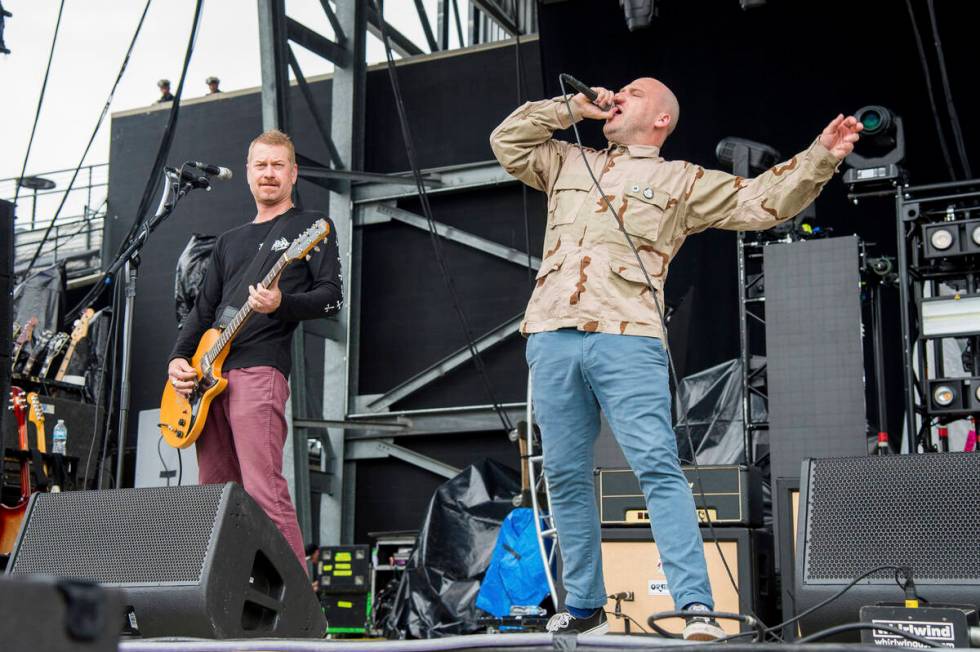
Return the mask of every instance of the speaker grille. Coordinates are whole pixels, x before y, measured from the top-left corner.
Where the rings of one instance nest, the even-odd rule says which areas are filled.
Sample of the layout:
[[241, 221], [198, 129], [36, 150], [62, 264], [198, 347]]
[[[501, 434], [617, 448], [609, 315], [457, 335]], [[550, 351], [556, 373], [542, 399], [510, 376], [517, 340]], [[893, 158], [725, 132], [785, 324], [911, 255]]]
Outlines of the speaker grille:
[[205, 559], [214, 535], [216, 518], [224, 489], [224, 485], [205, 485], [191, 487], [126, 489], [111, 491], [84, 491], [37, 495], [19, 547], [15, 552], [9, 572], [14, 575], [39, 573], [88, 579], [111, 585], [180, 584], [196, 584], [201, 582]]
[[[980, 555], [977, 550], [980, 533], [980, 501], [976, 500], [977, 481], [980, 476], [980, 454], [964, 453], [821, 459], [811, 461], [807, 506], [804, 582], [848, 582], [879, 565], [911, 566], [916, 582], [980, 581]], [[876, 576], [877, 581], [892, 582], [893, 573], [886, 572]]]

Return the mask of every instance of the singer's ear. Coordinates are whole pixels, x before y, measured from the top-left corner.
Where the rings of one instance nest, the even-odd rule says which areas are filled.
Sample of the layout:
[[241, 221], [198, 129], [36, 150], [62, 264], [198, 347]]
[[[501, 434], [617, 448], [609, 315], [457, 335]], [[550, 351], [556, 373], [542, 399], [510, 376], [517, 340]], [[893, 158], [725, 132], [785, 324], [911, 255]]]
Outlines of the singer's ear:
[[671, 129], [672, 118], [669, 113], [664, 112], [659, 115], [654, 124], [655, 127], [659, 129]]

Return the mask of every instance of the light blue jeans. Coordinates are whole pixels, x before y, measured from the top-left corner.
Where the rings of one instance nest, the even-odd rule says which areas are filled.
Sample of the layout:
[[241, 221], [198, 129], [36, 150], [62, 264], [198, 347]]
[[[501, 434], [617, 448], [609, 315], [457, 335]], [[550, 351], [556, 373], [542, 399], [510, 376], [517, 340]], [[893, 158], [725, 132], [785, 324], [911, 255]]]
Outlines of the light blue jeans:
[[566, 329], [530, 335], [525, 354], [531, 371], [534, 411], [541, 430], [545, 472], [551, 492], [551, 508], [559, 535], [567, 606], [588, 610], [607, 604], [601, 561], [600, 530], [593, 476], [593, 448], [600, 429], [600, 408], [641, 485], [651, 519], [651, 525], [675, 606], [679, 609], [696, 602], [714, 608], [692, 492], [679, 464], [674, 432], [672, 428], [668, 365], [662, 342], [656, 338], [595, 333]]

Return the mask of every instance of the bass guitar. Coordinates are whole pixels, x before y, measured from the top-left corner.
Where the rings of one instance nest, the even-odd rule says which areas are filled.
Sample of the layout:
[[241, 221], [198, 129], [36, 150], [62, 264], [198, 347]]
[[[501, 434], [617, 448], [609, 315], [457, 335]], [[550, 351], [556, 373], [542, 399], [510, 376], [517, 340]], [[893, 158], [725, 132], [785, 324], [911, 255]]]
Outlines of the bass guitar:
[[77, 345], [83, 338], [87, 337], [88, 333], [89, 323], [94, 316], [95, 312], [93, 308], [87, 308], [75, 323], [71, 335], [70, 343], [55, 377], [55, 381], [62, 381], [66, 374]]
[[[21, 522], [26, 512], [31, 492], [29, 464], [28, 460], [26, 456], [20, 458], [20, 496], [15, 504], [9, 506], [0, 502], [0, 554], [6, 555], [11, 553], [18, 533]], [[27, 413], [25, 395], [22, 389], [18, 387], [11, 387], [10, 406], [14, 413], [18, 427], [18, 446], [20, 450], [25, 451], [29, 449], [28, 441], [26, 413]]]
[[[231, 344], [253, 312], [247, 301], [224, 329], [212, 328], [203, 333], [191, 362], [198, 378], [196, 385], [188, 398], [178, 393], [168, 381], [165, 385], [161, 401], [159, 430], [167, 445], [182, 449], [191, 446], [200, 435], [206, 421], [211, 403], [227, 387], [227, 379], [222, 376], [222, 365], [229, 352]], [[288, 264], [308, 256], [311, 250], [328, 236], [329, 227], [325, 220], [320, 219], [295, 239], [273, 266], [260, 284], [264, 289], [272, 285]]]

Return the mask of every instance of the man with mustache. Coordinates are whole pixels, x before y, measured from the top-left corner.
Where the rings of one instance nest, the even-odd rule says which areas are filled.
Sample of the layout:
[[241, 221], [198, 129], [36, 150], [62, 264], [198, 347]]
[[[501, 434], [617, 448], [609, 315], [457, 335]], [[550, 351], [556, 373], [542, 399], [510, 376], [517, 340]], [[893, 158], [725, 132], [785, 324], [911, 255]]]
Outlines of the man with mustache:
[[[545, 471], [552, 494], [551, 507], [561, 543], [566, 609], [549, 620], [548, 630], [602, 633], [609, 629], [603, 610], [607, 597], [602, 574], [599, 525], [592, 476], [593, 446], [599, 431], [601, 409], [642, 487], [670, 591], [677, 608], [688, 611], [684, 639], [713, 640], [725, 635], [713, 618], [697, 614], [714, 608], [692, 493], [680, 467], [671, 419], [668, 365], [662, 341], [665, 335], [659, 312], [668, 266], [687, 236], [706, 229], [762, 230], [793, 217], [814, 200], [858, 139], [862, 126], [854, 117], [837, 116], [804, 152], [750, 180], [684, 162], [663, 160], [659, 150], [678, 123], [680, 108], [675, 94], [659, 80], [641, 77], [615, 92], [599, 87], [594, 105], [581, 93], [570, 98], [571, 115], [563, 98], [526, 103], [510, 115], [494, 131], [489, 141], [498, 160], [511, 175], [548, 195], [548, 218], [542, 262], [522, 325], [532, 381], [534, 410], [541, 429]], [[554, 132], [582, 119], [605, 120], [606, 149], [581, 151], [572, 144], [551, 138]], [[655, 298], [620, 227], [632, 236], [656, 294]], [[602, 198], [584, 164], [583, 155], [601, 184]]]
[[[175, 390], [187, 396], [198, 379], [189, 362], [204, 331], [222, 324], [224, 315], [236, 312], [246, 299], [255, 313], [232, 342], [223, 369], [229, 386], [213, 401], [204, 428], [196, 443], [200, 484], [239, 482], [264, 510], [284, 536], [305, 569], [305, 548], [282, 468], [282, 452], [287, 433], [285, 406], [289, 391], [287, 379], [291, 368], [291, 338], [298, 321], [325, 317], [339, 311], [342, 301], [342, 282], [338, 247], [332, 222], [321, 213], [295, 209], [291, 194], [298, 175], [293, 144], [287, 135], [276, 130], [263, 133], [250, 143], [246, 164], [247, 183], [255, 201], [256, 213], [251, 221], [218, 236], [194, 307], [185, 319], [170, 358], [168, 373]], [[320, 218], [328, 220], [329, 236], [307, 260], [291, 263], [268, 289], [257, 285], [293, 240]], [[244, 278], [256, 256], [263, 259], [253, 278]]]

